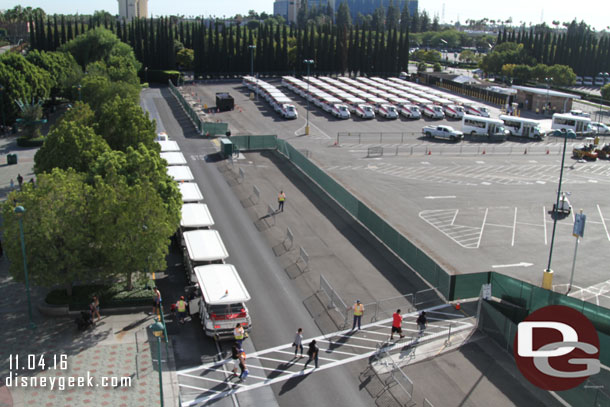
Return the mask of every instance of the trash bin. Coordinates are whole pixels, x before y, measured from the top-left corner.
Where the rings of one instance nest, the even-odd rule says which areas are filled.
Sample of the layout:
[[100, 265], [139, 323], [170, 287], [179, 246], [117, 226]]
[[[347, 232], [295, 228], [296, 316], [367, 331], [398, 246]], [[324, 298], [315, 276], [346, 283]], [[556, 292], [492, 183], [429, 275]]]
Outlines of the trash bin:
[[18, 159], [17, 158], [17, 154], [8, 154], [7, 157], [7, 165], [10, 165], [17, 164]]

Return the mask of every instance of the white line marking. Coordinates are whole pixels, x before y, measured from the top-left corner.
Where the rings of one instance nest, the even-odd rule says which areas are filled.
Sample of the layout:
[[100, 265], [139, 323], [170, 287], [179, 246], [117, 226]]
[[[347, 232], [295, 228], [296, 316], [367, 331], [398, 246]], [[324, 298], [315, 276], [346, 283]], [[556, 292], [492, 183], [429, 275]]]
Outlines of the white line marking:
[[597, 206], [603, 226], [605, 230], [608, 239], [610, 242], [610, 235], [608, 232], [607, 226], [606, 225], [605, 220], [602, 214], [599, 204]]
[[533, 265], [533, 263], [521, 262], [519, 263], [512, 264], [498, 265], [492, 265], [492, 268], [500, 268], [519, 267], [529, 267]]
[[456, 196], [426, 196], [425, 199], [451, 199], [456, 198]]
[[476, 248], [479, 248], [483, 233], [487, 216], [488, 212], [488, 208], [486, 208], [486, 209], [482, 225], [479, 237]]
[[517, 218], [517, 207], [515, 207], [514, 219], [513, 226], [513, 230], [511, 246], [514, 246], [516, 230]]
[[547, 245], [547, 234], [546, 217], [546, 209], [544, 205], [543, 207], [543, 215], [544, 233], [544, 237], [545, 245]]
[[451, 225], [454, 225], [455, 220], [459, 211], [459, 210], [460, 209], [456, 210], [452, 220], [451, 223]]

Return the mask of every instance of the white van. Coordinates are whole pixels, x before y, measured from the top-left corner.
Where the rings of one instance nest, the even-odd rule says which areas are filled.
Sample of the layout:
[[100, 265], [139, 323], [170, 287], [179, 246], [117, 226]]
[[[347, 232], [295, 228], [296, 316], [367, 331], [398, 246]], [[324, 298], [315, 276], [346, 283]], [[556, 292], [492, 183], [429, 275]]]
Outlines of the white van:
[[187, 162], [184, 156], [181, 152], [161, 152], [160, 157], [165, 160], [168, 164], [168, 166], [182, 165], [186, 165], [188, 163]]
[[462, 119], [465, 113], [464, 107], [453, 104], [448, 104], [443, 106], [444, 110], [445, 116], [450, 117], [456, 119]]
[[421, 111], [418, 106], [413, 105], [409, 104], [404, 104], [399, 106], [399, 112], [404, 116], [410, 119], [420, 119], [421, 117]]
[[381, 116], [387, 119], [397, 119], [399, 115], [398, 111], [397, 110], [393, 105], [383, 103], [378, 105], [378, 109], [377, 110], [380, 116]]
[[422, 110], [423, 114], [433, 119], [442, 119], [446, 116], [445, 115], [441, 106], [437, 105], [429, 104], [425, 104], [427, 105], [424, 105]]
[[183, 252], [186, 275], [189, 282], [194, 281], [194, 268], [201, 265], [216, 264], [223, 264], [225, 259], [229, 256], [218, 231], [209, 229], [205, 230], [201, 230], [184, 231], [183, 236], [185, 248]]
[[343, 104], [332, 104], [331, 114], [337, 118], [342, 119], [348, 119], [352, 116], [351, 115], [347, 105]]
[[498, 140], [506, 140], [509, 132], [505, 129], [504, 124], [501, 120], [481, 117], [470, 115], [464, 115], [462, 122], [462, 132], [466, 135], [474, 136], [478, 135], [487, 136], [491, 139]]
[[246, 304], [251, 298], [248, 291], [234, 266], [229, 264], [197, 266], [194, 271], [195, 280], [198, 286], [198, 291], [196, 297], [198, 307], [192, 307], [190, 301], [191, 314], [195, 314], [194, 309], [198, 311], [205, 334], [218, 340], [233, 338], [233, 330], [239, 322], [246, 332], [251, 329], [252, 321]]
[[204, 198], [197, 184], [192, 182], [183, 182], [178, 184], [178, 187], [181, 194], [183, 203], [196, 203], [203, 202]]
[[490, 112], [488, 108], [483, 106], [478, 105], [468, 104], [469, 105], [465, 105], [465, 113], [471, 115], [479, 116], [484, 117], [490, 117]]
[[563, 114], [555, 113], [553, 115], [551, 127], [554, 130], [570, 130], [574, 131], [577, 135], [581, 135], [592, 132], [591, 123], [591, 119], [587, 117], [573, 115], [571, 114]]
[[371, 105], [364, 103], [362, 104], [357, 104], [355, 110], [355, 114], [361, 118], [364, 119], [374, 119], [375, 117], [375, 113], [374, 109]]
[[503, 121], [506, 128], [511, 136], [542, 140], [543, 136], [540, 126], [540, 122], [534, 120], [521, 118], [516, 116], [500, 115], [499, 118]]

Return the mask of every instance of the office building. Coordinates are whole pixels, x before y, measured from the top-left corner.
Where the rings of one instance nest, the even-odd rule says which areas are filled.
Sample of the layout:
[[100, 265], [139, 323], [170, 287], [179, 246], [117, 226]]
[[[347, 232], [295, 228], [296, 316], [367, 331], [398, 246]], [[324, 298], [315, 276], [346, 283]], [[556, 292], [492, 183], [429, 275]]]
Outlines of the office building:
[[148, 0], [118, 0], [119, 6], [119, 16], [124, 19], [131, 20], [134, 18], [147, 18], [148, 14]]

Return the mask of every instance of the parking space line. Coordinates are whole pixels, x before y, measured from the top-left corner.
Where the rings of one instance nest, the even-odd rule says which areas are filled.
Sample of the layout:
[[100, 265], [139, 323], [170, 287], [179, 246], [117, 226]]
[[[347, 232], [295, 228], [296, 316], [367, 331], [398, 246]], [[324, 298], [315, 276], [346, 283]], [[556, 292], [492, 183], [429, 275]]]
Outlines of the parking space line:
[[513, 228], [512, 239], [511, 246], [514, 246], [515, 240], [516, 229], [517, 217], [517, 207], [515, 207], [514, 217]]
[[607, 226], [606, 225], [605, 220], [601, 211], [599, 204], [597, 206], [598, 210], [603, 226], [606, 233], [606, 235], [609, 241], [610, 241], [610, 235], [608, 232]]
[[457, 215], [459, 211], [459, 210], [460, 209], [456, 210], [452, 220], [451, 223], [451, 225], [453, 225], [457, 216]]
[[479, 248], [483, 233], [488, 213], [488, 208], [486, 208], [486, 209], [480, 233], [476, 248]]
[[547, 245], [547, 234], [546, 217], [546, 209], [544, 205], [543, 207], [543, 215], [544, 233], [544, 237], [545, 245]]

